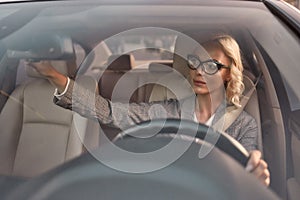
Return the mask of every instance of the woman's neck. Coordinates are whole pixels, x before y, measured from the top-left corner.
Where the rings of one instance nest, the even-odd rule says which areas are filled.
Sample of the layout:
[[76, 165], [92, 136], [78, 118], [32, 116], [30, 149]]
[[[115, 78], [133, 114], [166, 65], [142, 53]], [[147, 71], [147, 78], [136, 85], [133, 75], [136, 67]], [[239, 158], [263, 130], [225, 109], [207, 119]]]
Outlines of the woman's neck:
[[197, 95], [196, 103], [196, 107], [195, 112], [198, 122], [203, 123], [207, 122], [210, 117], [215, 113], [217, 109], [220, 105], [224, 99], [224, 97], [222, 94], [221, 96], [214, 93], [210, 93], [210, 94], [201, 95]]

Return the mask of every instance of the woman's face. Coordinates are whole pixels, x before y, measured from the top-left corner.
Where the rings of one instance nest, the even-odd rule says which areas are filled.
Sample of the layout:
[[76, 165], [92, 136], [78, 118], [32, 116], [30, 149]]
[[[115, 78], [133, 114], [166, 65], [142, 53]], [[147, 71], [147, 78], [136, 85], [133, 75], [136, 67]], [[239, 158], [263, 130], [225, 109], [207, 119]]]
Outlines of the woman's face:
[[[212, 75], [209, 75], [202, 71], [201, 67], [196, 70], [191, 70], [190, 68], [190, 72], [191, 84], [196, 95], [205, 95], [213, 92], [222, 87], [224, 87], [224, 82], [230, 80], [230, 69], [225, 68], [221, 68], [218, 72]], [[232, 65], [230, 60], [220, 48], [216, 47], [209, 47], [211, 48], [206, 48], [206, 50], [210, 56], [211, 58], [216, 60], [220, 63], [226, 65], [224, 66], [228, 66]], [[196, 50], [194, 54], [200, 57], [198, 54], [202, 52]]]

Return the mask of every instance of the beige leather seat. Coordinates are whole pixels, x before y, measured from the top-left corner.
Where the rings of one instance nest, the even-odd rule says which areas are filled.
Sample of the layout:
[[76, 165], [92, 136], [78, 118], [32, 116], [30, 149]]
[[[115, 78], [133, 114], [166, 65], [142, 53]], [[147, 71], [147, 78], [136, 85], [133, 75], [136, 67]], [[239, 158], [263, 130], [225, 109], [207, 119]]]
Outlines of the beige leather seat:
[[[84, 138], [87, 120], [69, 110], [64, 109], [57, 106], [53, 103], [53, 96], [54, 88], [47, 80], [39, 78], [21, 85], [15, 89], [9, 98], [1, 113], [0, 118], [1, 135], [0, 136], [0, 174], [26, 177], [33, 177], [57, 166], [81, 154], [84, 149], [80, 138]], [[67, 64], [63, 61], [56, 61], [52, 63], [62, 74], [67, 74]], [[29, 72], [28, 75], [35, 76], [34, 73]]]

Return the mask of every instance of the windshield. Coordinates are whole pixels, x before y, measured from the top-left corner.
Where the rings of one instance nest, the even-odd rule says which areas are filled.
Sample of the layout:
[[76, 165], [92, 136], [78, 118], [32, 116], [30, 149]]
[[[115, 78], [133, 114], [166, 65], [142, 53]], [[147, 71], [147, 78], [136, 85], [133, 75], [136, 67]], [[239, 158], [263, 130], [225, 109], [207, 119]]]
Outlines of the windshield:
[[[126, 4], [109, 2], [85, 1], [40, 1], [36, 2], [20, 2], [16, 4], [0, 4], [0, 124], [2, 137], [0, 140], [0, 163], [7, 163], [0, 167], [0, 171], [3, 175], [32, 178], [42, 174], [104, 144], [111, 143], [125, 128], [134, 127], [139, 123], [155, 119], [180, 118], [211, 128], [219, 118], [234, 109], [241, 108], [232, 122], [222, 121], [223, 129], [215, 129], [224, 132], [229, 132], [229, 137], [241, 143], [241, 148], [245, 148], [243, 152], [266, 148], [266, 156], [271, 162], [273, 173], [284, 171], [274, 178], [274, 187], [278, 193], [284, 193], [281, 184], [286, 177], [285, 153], [288, 118], [282, 117], [300, 110], [299, 65], [300, 40], [298, 36], [264, 6], [263, 2], [253, 1], [239, 1], [201, 2], [194, 1], [190, 4], [182, 3], [168, 5], [168, 1], [161, 5], [155, 1], [146, 6], [146, 2]], [[168, 148], [156, 149], [143, 159], [157, 156], [164, 165], [141, 165], [143, 169], [136, 167], [130, 171], [151, 172], [163, 168], [177, 159], [186, 151], [193, 140], [186, 139], [187, 146], [183, 148], [172, 148], [171, 155], [165, 156]], [[238, 47], [238, 60], [231, 56], [220, 43], [212, 43], [213, 39], [223, 36], [233, 40]], [[39, 69], [33, 63], [42, 63], [54, 67], [52, 72], [59, 73], [63, 84], [59, 85], [50, 80], [53, 74]], [[208, 112], [201, 113], [201, 102], [204, 98], [209, 103], [212, 109]], [[103, 162], [112, 168], [122, 171], [115, 163], [105, 163], [107, 156]], [[223, 57], [212, 48], [220, 47]], [[245, 127], [251, 131], [250, 135], [246, 135]], [[218, 98], [218, 106], [212, 103]], [[201, 151], [197, 157], [206, 154]], [[279, 155], [277, 160], [271, 155]]]

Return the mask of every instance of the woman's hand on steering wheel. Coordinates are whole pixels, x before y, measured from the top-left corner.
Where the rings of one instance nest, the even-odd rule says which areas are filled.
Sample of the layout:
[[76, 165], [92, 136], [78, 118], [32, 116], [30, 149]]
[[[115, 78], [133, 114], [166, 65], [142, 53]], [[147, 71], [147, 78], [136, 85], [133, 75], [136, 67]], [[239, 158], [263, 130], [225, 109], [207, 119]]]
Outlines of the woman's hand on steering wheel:
[[250, 152], [250, 157], [248, 162], [246, 166], [246, 171], [250, 172], [251, 173], [259, 179], [264, 185], [269, 186], [270, 182], [270, 172], [269, 172], [267, 163], [262, 159], [261, 158], [261, 152], [257, 150], [253, 150], [255, 151]]

